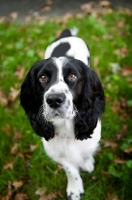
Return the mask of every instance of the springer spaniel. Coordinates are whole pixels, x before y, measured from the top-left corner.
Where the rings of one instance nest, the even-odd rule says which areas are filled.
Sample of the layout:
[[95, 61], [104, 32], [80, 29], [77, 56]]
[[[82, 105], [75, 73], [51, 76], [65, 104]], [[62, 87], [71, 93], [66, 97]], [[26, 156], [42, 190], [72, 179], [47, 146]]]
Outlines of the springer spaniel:
[[99, 141], [101, 137], [101, 123], [100, 118], [105, 106], [105, 99], [103, 89], [100, 81], [96, 73], [91, 70], [89, 62], [90, 54], [88, 49], [85, 43], [82, 39], [75, 36], [75, 31], [66, 29], [61, 34], [46, 50], [45, 55], [45, 59], [36, 63], [29, 71], [21, 87], [20, 98], [21, 104], [25, 111], [35, 132], [41, 137], [46, 153], [50, 157], [56, 162], [62, 165], [63, 169], [65, 170], [68, 182], [67, 187], [67, 197], [71, 200], [80, 200], [81, 196], [84, 192], [83, 183], [79, 173], [79, 168], [90, 173], [94, 170], [94, 160], [93, 156], [97, 149]]

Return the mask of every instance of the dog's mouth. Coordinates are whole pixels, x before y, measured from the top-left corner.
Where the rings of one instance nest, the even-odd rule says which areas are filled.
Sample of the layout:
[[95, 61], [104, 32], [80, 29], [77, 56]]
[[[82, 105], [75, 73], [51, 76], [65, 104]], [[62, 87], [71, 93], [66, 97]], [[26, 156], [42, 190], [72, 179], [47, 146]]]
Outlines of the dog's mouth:
[[45, 117], [47, 121], [51, 121], [55, 119], [59, 119], [62, 118], [60, 119], [65, 118], [67, 117], [65, 116], [63, 111], [58, 109], [51, 109], [48, 113], [44, 113], [44, 117]]

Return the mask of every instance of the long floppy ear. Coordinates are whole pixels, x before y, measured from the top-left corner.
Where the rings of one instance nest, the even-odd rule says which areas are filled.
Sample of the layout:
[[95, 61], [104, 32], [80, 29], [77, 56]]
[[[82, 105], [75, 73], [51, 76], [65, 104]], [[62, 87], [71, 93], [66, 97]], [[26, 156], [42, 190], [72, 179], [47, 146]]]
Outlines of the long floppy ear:
[[36, 76], [39, 69], [43, 66], [45, 61], [39, 61], [41, 62], [37, 62], [30, 70], [26, 76], [26, 77], [21, 87], [20, 96], [20, 102], [28, 117], [30, 121], [31, 125], [34, 130], [39, 136], [44, 137], [47, 141], [52, 138], [54, 137], [54, 129], [52, 123], [46, 121], [42, 113], [43, 97], [41, 93], [39, 95], [36, 82]]
[[102, 112], [103, 113], [105, 105], [105, 101], [104, 92], [100, 81], [96, 73], [94, 72], [89, 68], [85, 65], [81, 66], [83, 67], [84, 85], [84, 89], [83, 91], [81, 104], [78, 109], [78, 112], [75, 118], [75, 135], [76, 139], [80, 139], [81, 140], [89, 138], [91, 138], [91, 135], [97, 124], [97, 122], [101, 116]]

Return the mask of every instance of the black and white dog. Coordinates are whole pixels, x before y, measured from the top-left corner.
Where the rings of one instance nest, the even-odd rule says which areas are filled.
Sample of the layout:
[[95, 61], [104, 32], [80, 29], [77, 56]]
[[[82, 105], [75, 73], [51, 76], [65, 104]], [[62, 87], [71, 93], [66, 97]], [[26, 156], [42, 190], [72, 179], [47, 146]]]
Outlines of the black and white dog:
[[83, 183], [79, 173], [79, 168], [90, 173], [94, 170], [94, 160], [93, 156], [97, 149], [101, 134], [101, 123], [100, 118], [105, 106], [105, 99], [102, 86], [97, 74], [90, 69], [89, 64], [90, 53], [84, 41], [80, 38], [76, 37], [73, 30], [67, 30], [69, 29], [63, 31], [59, 37], [46, 49], [45, 55], [45, 59], [36, 63], [29, 71], [21, 87], [20, 98], [21, 104], [25, 111], [35, 132], [41, 137], [46, 153], [56, 162], [61, 164], [66, 173], [68, 182], [67, 187], [67, 195], [70, 200], [79, 200], [84, 192]]

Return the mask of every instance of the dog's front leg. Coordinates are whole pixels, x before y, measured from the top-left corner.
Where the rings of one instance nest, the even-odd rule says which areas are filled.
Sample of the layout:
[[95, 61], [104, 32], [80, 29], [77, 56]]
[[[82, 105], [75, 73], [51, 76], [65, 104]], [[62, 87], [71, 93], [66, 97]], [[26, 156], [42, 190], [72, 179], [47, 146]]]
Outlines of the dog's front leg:
[[79, 173], [79, 170], [75, 167], [74, 166], [69, 164], [65, 164], [64, 166], [63, 164], [63, 169], [65, 170], [67, 177], [68, 182], [67, 187], [67, 196], [69, 200], [80, 200], [82, 195], [84, 194], [83, 183], [81, 177]]

